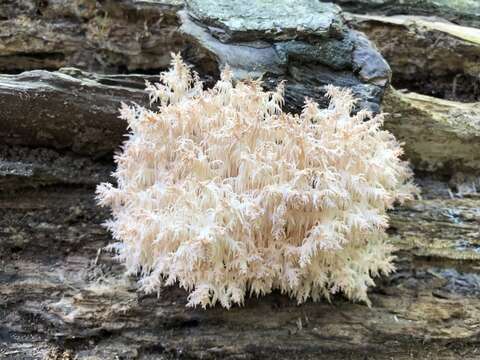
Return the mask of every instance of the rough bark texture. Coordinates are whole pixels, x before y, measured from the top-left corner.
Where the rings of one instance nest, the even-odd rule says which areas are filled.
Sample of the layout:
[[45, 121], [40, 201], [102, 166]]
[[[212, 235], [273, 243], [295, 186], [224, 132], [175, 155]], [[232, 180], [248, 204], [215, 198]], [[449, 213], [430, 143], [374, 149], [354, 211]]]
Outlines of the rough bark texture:
[[351, 15], [347, 16], [355, 28], [365, 33], [372, 40], [389, 63], [393, 71], [392, 84], [397, 88], [403, 88], [424, 94], [447, 99], [473, 102], [480, 99], [479, 65], [478, 60], [480, 56], [480, 30], [476, 28], [460, 26], [449, 23], [437, 18], [426, 18], [414, 16], [393, 16]]
[[[186, 309], [186, 293], [173, 286], [155, 297], [138, 293], [135, 277], [124, 278], [122, 266], [113, 262], [109, 254], [97, 251], [112, 240], [101, 224], [110, 214], [94, 205], [95, 184], [109, 179], [112, 168], [111, 154], [121, 141], [126, 125], [116, 117], [120, 101], [146, 102], [142, 82], [148, 75], [127, 74], [138, 71], [154, 73], [168, 65], [170, 51], [181, 51], [209, 83], [225, 63], [230, 63], [239, 77], [264, 73], [267, 87], [282, 79], [289, 80], [288, 106], [297, 110], [304, 95], [321, 99], [323, 84], [331, 82], [352, 87], [368, 106], [378, 106], [390, 72], [366, 38], [345, 26], [332, 5], [320, 17], [305, 0], [305, 9], [276, 8], [282, 28], [265, 31], [269, 18], [255, 19], [256, 9], [225, 1], [221, 12], [211, 8], [215, 2], [191, 0], [185, 9], [181, 1], [6, 0], [0, 4], [0, 71], [16, 74], [0, 75], [0, 248], [0, 358], [11, 359], [392, 359], [475, 359], [479, 358], [480, 312], [480, 248], [479, 111], [477, 103], [457, 103], [419, 94], [390, 91], [385, 95], [386, 126], [405, 142], [406, 153], [414, 162], [423, 198], [391, 211], [390, 237], [397, 247], [396, 274], [378, 280], [378, 286], [370, 291], [371, 308], [336, 297], [332, 303], [309, 303], [299, 306], [279, 293], [258, 299], [249, 299], [243, 308]], [[477, 93], [460, 80], [478, 74], [478, 42], [467, 29], [422, 22], [428, 20], [357, 16], [351, 23], [370, 36], [391, 63], [399, 84], [413, 84], [411, 90], [453, 99], [478, 100]], [[340, 1], [351, 9], [385, 12], [400, 10], [425, 15], [424, 9], [448, 19], [459, 19], [460, 6], [445, 13], [446, 0], [404, 1], [356, 1]], [[463, 19], [469, 24], [476, 25], [475, 2]], [[293, 18], [311, 25], [297, 30], [290, 25]], [[453, 97], [447, 84], [459, 74]], [[67, 65], [85, 70], [68, 69], [56, 70]], [[95, 72], [124, 73], [117, 75], [103, 75]]]
[[178, 24], [176, 13], [182, 6], [182, 1], [168, 0], [163, 1], [111, 0], [75, 0], [71, 1], [57, 0], [50, 1], [27, 0], [8, 0], [0, 5], [0, 38], [2, 39], [0, 49], [0, 70], [13, 72], [32, 69], [56, 69], [66, 66], [74, 66], [89, 70], [123, 71], [144, 70], [154, 70], [164, 68], [169, 64], [171, 51], [179, 51], [185, 44], [177, 30]]
[[[65, 66], [72, 66], [91, 71], [126, 72], [156, 72], [168, 66], [171, 52], [182, 52], [185, 58], [206, 78], [218, 77], [220, 69], [228, 62], [233, 67], [238, 78], [263, 76], [267, 87], [273, 87], [281, 80], [288, 80], [287, 93], [287, 107], [299, 111], [306, 95], [325, 103], [323, 86], [329, 83], [351, 87], [359, 98], [359, 105], [377, 112], [385, 88], [389, 81], [390, 71], [388, 65], [365, 37], [344, 24], [338, 6], [305, 1], [292, 6], [292, 1], [243, 3], [226, 0], [213, 2], [208, 0], [188, 1], [185, 11], [182, 1], [95, 0], [53, 1], [22, 0], [18, 3], [9, 2], [1, 5], [0, 22], [0, 71], [16, 72], [27, 69], [42, 69], [53, 70]], [[223, 20], [217, 19], [217, 12], [223, 16]]]
[[404, 93], [391, 89], [384, 98], [383, 110], [387, 113], [385, 127], [397, 136], [397, 138], [405, 143], [406, 157], [411, 160], [417, 170], [450, 174], [461, 172], [480, 174], [480, 103], [460, 103], [414, 93]]
[[118, 118], [118, 108], [122, 101], [144, 105], [148, 104], [148, 96], [144, 93], [145, 80], [156, 80], [158, 77], [139, 75], [98, 75], [71, 68], [65, 68], [55, 72], [40, 70], [26, 72], [16, 75], [0, 75], [0, 121], [1, 125], [0, 134], [6, 144], [36, 147], [49, 147], [59, 149], [68, 149], [80, 154], [86, 154], [96, 157], [111, 153], [121, 142], [126, 131], [126, 124]]
[[368, 13], [380, 15], [410, 15], [433, 16], [463, 25], [479, 27], [480, 23], [480, 3], [476, 0], [320, 0], [326, 2], [333, 2], [341, 6], [347, 11], [349, 11], [361, 14]]
[[328, 359], [351, 358], [406, 359], [415, 358], [436, 359], [477, 359], [480, 312], [480, 277], [475, 266], [480, 257], [478, 236], [480, 199], [476, 197], [450, 199], [447, 187], [441, 183], [425, 181], [425, 198], [392, 212], [392, 241], [398, 246], [397, 272], [388, 278], [378, 280], [378, 287], [371, 291], [372, 308], [335, 298], [333, 303], [309, 303], [299, 306], [281, 294], [248, 300], [245, 306], [228, 311], [220, 308], [206, 310], [185, 308], [187, 294], [175, 287], [167, 289], [157, 297], [137, 294], [134, 279], [123, 277], [121, 266], [114, 264], [108, 254], [97, 254], [98, 249], [110, 242], [109, 234], [99, 225], [108, 215], [95, 206], [92, 187], [59, 185], [20, 191], [14, 196], [2, 191], [0, 206], [2, 229], [0, 303], [1, 354], [9, 359], [39, 359], [48, 354], [53, 358], [106, 359], [200, 358], [259, 359], [314, 359], [320, 357]]

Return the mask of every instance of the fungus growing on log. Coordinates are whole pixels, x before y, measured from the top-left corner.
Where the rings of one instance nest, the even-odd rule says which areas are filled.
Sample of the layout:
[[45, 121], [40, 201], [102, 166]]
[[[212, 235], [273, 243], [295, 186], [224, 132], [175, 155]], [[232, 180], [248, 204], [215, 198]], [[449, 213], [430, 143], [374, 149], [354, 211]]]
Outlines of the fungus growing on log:
[[116, 158], [115, 185], [104, 183], [97, 187], [99, 203], [112, 209], [113, 217], [107, 224], [117, 242], [111, 245], [130, 273], [140, 273], [141, 288], [148, 292], [159, 291], [161, 287], [177, 283], [189, 292], [188, 305], [205, 307], [219, 302], [224, 308], [243, 303], [247, 295], [265, 295], [277, 289], [302, 302], [311, 299], [329, 298], [332, 294], [342, 293], [351, 300], [368, 302], [367, 289], [374, 284], [372, 277], [393, 271], [392, 246], [388, 243], [385, 232], [388, 220], [386, 212], [395, 202], [410, 198], [414, 187], [410, 182], [411, 174], [407, 164], [399, 158], [402, 150], [392, 134], [381, 129], [382, 116], [362, 111], [351, 115], [354, 100], [349, 90], [329, 87], [330, 107], [321, 110], [316, 103], [306, 100], [303, 112], [297, 115], [282, 112], [283, 84], [279, 84], [276, 91], [263, 91], [260, 81], [233, 82], [228, 68], [222, 72], [221, 78], [213, 88], [205, 90], [197, 75], [176, 54], [171, 69], [161, 74], [159, 84], [146, 84], [152, 103], [159, 102], [158, 111], [122, 104], [121, 117], [128, 122], [130, 134]]

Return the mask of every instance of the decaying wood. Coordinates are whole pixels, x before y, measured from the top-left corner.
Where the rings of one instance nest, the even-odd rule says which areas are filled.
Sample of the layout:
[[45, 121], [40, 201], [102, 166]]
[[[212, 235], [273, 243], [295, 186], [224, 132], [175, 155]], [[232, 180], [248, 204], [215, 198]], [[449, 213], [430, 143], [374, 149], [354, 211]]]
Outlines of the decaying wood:
[[410, 92], [406, 93], [392, 89], [384, 96], [383, 110], [387, 113], [385, 127], [393, 133], [399, 139], [405, 143], [404, 147], [407, 157], [414, 165], [417, 170], [441, 172], [445, 174], [453, 174], [457, 172], [480, 173], [480, 103], [464, 103], [446, 100]]
[[[391, 241], [397, 246], [396, 273], [386, 278], [377, 278], [377, 287], [370, 290], [371, 307], [351, 303], [339, 296], [328, 302], [298, 304], [279, 293], [247, 301], [244, 307], [203, 309], [185, 308], [187, 294], [174, 285], [156, 296], [138, 293], [135, 277], [124, 277], [122, 266], [112, 261], [111, 255], [100, 250], [112, 240], [101, 224], [110, 215], [96, 206], [94, 199], [95, 184], [107, 180], [112, 169], [110, 155], [124, 137], [125, 125], [115, 117], [120, 100], [146, 101], [141, 90], [144, 81], [132, 75], [94, 75], [70, 69], [0, 76], [0, 133], [4, 140], [0, 147], [0, 358], [11, 359], [361, 359], [479, 359], [480, 353], [480, 206], [478, 168], [478, 104], [452, 102], [411, 93], [390, 91], [385, 95], [386, 126], [405, 142], [407, 155], [414, 161], [423, 197], [391, 212]], [[179, 34], [181, 1], [103, 1], [99, 9], [91, 0], [63, 1], [8, 0], [0, 5], [0, 69], [9, 72], [74, 65], [88, 69], [113, 71], [147, 69], [153, 72], [168, 65], [169, 51], [187, 49], [185, 33]], [[355, 27], [368, 33], [393, 66], [394, 74], [404, 74], [405, 85], [419, 73], [422, 83], [441, 89], [435, 95], [426, 87], [410, 89], [447, 98], [452, 94], [452, 81], [458, 73], [455, 99], [475, 101], [462, 79], [470, 79], [478, 69], [478, 44], [440, 28], [432, 29], [418, 22], [392, 23], [396, 19], [355, 19]], [[293, 80], [291, 104], [317, 88], [308, 82], [333, 79], [351, 85], [352, 72], [331, 68], [342, 59], [334, 50], [332, 59], [323, 51], [328, 66], [316, 63], [303, 67], [302, 46], [291, 48], [293, 57], [287, 68]], [[187, 50], [207, 75], [215, 72], [223, 54], [200, 47]], [[377, 105], [383, 91], [366, 84], [372, 90], [370, 102]], [[209, 45], [221, 50], [228, 48], [208, 34]], [[383, 67], [379, 77], [384, 87], [389, 72]], [[392, 7], [399, 2], [387, 0], [371, 2]], [[205, 35], [206, 29], [193, 22], [190, 28]], [[327, 50], [339, 45], [333, 38]], [[206, 38], [198, 36], [192, 43], [201, 43]], [[454, 67], [442, 66], [437, 58]]]
[[480, 53], [480, 29], [453, 24], [437, 17], [424, 17], [407, 15], [387, 16], [351, 14], [347, 16], [354, 27], [363, 32], [373, 41], [392, 68], [393, 73], [392, 82], [395, 87], [450, 100], [457, 101], [474, 102], [480, 100], [480, 92], [478, 60]]
[[378, 278], [378, 287], [371, 290], [372, 307], [350, 303], [339, 297], [332, 302], [310, 303], [298, 306], [284, 295], [276, 294], [257, 299], [249, 299], [244, 307], [235, 307], [228, 311], [218, 307], [206, 310], [186, 308], [186, 293], [174, 286], [153, 297], [138, 293], [135, 278], [124, 278], [121, 265], [113, 263], [110, 254], [98, 251], [112, 239], [100, 223], [109, 215], [95, 207], [92, 187], [85, 185], [65, 185], [19, 190], [14, 196], [4, 191], [0, 199], [1, 225], [1, 292], [0, 333], [2, 337], [1, 354], [10, 359], [33, 359], [62, 354], [80, 359], [151, 358], [194, 358], [267, 359], [364, 358], [368, 355], [383, 359], [431, 358], [477, 358], [480, 326], [480, 278], [478, 274], [480, 213], [480, 197], [450, 197], [451, 191], [445, 183], [422, 179], [424, 198], [393, 211], [391, 215], [391, 238], [398, 248], [396, 264], [397, 272], [388, 278]]

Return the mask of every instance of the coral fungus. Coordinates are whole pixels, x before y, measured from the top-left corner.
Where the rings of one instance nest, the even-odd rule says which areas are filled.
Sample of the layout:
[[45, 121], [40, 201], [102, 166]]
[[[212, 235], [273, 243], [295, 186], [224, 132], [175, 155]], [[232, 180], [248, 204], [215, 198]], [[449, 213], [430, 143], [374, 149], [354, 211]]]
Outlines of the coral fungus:
[[263, 295], [277, 289], [303, 302], [309, 298], [316, 300], [340, 292], [350, 299], [368, 302], [367, 288], [374, 284], [372, 277], [392, 271], [392, 247], [386, 240], [387, 211], [394, 203], [410, 197], [413, 189], [407, 164], [399, 159], [402, 150], [392, 134], [381, 129], [382, 116], [360, 111], [352, 115], [354, 100], [349, 90], [329, 86], [327, 92], [331, 100], [328, 109], [320, 109], [316, 103], [307, 100], [301, 115], [282, 112], [284, 85], [280, 84], [274, 92], [263, 91], [260, 81], [233, 82], [231, 72], [226, 68], [214, 88], [204, 90], [199, 79], [177, 55], [173, 58], [171, 70], [161, 74], [159, 84], [146, 84], [151, 101], [159, 103], [157, 112], [137, 106], [122, 105], [121, 117], [129, 123], [130, 135], [116, 159], [116, 185], [100, 184], [97, 191], [100, 204], [112, 207], [113, 219], [106, 224], [118, 242], [112, 245], [130, 273], [140, 273], [142, 287], [146, 292], [157, 291], [163, 286], [177, 283], [189, 292], [189, 305], [209, 306], [218, 302], [225, 307], [243, 303], [247, 294]]

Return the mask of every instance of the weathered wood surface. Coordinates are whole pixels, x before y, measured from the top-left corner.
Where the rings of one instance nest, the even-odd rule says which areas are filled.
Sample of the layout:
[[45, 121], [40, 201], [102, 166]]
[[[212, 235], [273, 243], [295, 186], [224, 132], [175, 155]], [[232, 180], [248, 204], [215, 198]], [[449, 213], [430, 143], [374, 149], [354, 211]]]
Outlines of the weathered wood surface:
[[[138, 293], [135, 278], [124, 278], [122, 266], [113, 262], [109, 254], [97, 251], [112, 240], [101, 224], [109, 214], [94, 204], [94, 185], [107, 179], [112, 169], [111, 154], [121, 141], [126, 127], [115, 115], [119, 101], [146, 101], [141, 89], [145, 75], [103, 75], [72, 70], [52, 71], [70, 64], [86, 69], [118, 72], [147, 70], [155, 72], [168, 64], [169, 51], [184, 49], [190, 60], [204, 66], [202, 75], [215, 78], [222, 60], [236, 58], [239, 43], [222, 43], [217, 36], [242, 36], [242, 32], [208, 29], [186, 20], [187, 29], [180, 30], [181, 1], [92, 1], [88, 0], [6, 1], [0, 5], [0, 71], [44, 69], [20, 74], [0, 75], [0, 238], [0, 359], [17, 359], [419, 359], [478, 359], [480, 355], [480, 181], [478, 177], [478, 104], [447, 101], [419, 94], [390, 91], [385, 95], [386, 126], [405, 142], [406, 154], [412, 158], [423, 193], [422, 198], [392, 211], [389, 233], [397, 249], [397, 272], [379, 280], [370, 293], [372, 307], [350, 303], [338, 296], [332, 301], [300, 305], [278, 293], [257, 299], [249, 299], [243, 308], [186, 309], [186, 293], [176, 287], [167, 288], [157, 297]], [[371, 37], [391, 64], [400, 82], [427, 94], [460, 100], [479, 101], [462, 80], [474, 75], [479, 45], [440, 28], [430, 29], [418, 19], [398, 24], [398, 18], [367, 19], [359, 17], [351, 23]], [[286, 65], [293, 82], [291, 104], [316, 89], [318, 81], [334, 80], [350, 86], [353, 72], [335, 69], [340, 53], [324, 51], [337, 43], [331, 38], [322, 50], [324, 65], [302, 66], [302, 47], [290, 48], [293, 60]], [[378, 79], [373, 71], [367, 87], [379, 80], [385, 86], [388, 75], [382, 67]], [[429, 55], [433, 48], [451, 65], [445, 66]], [[460, 74], [454, 94], [448, 82]], [[381, 92], [374, 93], [371, 103], [378, 103]], [[421, 82], [413, 83], [414, 74], [419, 74]], [[434, 95], [432, 86], [441, 89]], [[310, 61], [316, 52], [309, 52]]]
[[429, 16], [440, 18], [462, 25], [479, 27], [480, 23], [480, 3], [476, 0], [320, 0], [326, 2], [333, 2], [341, 6], [348, 11], [361, 14], [392, 15], [406, 15]]
[[443, 183], [424, 180], [425, 198], [391, 212], [391, 238], [398, 248], [397, 272], [390, 277], [378, 279], [378, 287], [371, 290], [372, 307], [349, 303], [339, 297], [331, 303], [309, 303], [299, 306], [280, 293], [248, 301], [244, 307], [236, 307], [228, 311], [220, 308], [206, 310], [185, 308], [187, 293], [174, 287], [165, 290], [157, 297], [137, 293], [135, 279], [123, 277], [121, 266], [112, 262], [110, 255], [97, 251], [111, 240], [100, 224], [108, 215], [95, 206], [92, 187], [66, 185], [18, 191], [15, 195], [3, 192], [0, 199], [1, 228], [0, 313], [1, 356], [10, 359], [40, 359], [49, 354], [51, 358], [104, 359], [141, 359], [170, 358], [289, 359], [344, 358], [407, 359], [414, 358], [437, 359], [478, 359], [478, 338], [480, 330], [480, 276], [477, 271], [480, 254], [480, 197], [450, 198], [447, 186]]
[[126, 123], [118, 118], [118, 108], [122, 101], [144, 105], [148, 104], [148, 97], [144, 90], [146, 80], [157, 81], [158, 76], [138, 75], [104, 75], [84, 72], [74, 68], [64, 68], [59, 71], [34, 70], [13, 75], [0, 75], [0, 134], [4, 144], [21, 146], [53, 148], [96, 157], [110, 155], [122, 142], [127, 128]]
[[475, 102], [480, 100], [480, 87], [478, 59], [480, 55], [480, 29], [466, 26], [462, 26], [450, 23], [438, 17], [425, 17], [406, 15], [387, 16], [371, 15], [347, 14], [348, 21], [358, 30], [363, 32], [375, 43], [379, 50], [389, 63], [393, 70], [392, 84], [399, 89], [406, 89], [424, 94], [455, 101]]
[[[11, 0], [0, 3], [0, 72], [18, 72], [24, 70], [54, 70], [64, 67], [75, 67], [85, 70], [99, 72], [129, 73], [142, 72], [156, 73], [169, 66], [171, 52], [180, 52], [206, 80], [218, 77], [220, 71], [228, 61], [236, 78], [262, 77], [271, 88], [282, 80], [287, 80], [287, 107], [298, 110], [302, 105], [305, 94], [323, 103], [324, 86], [330, 83], [352, 88], [362, 105], [378, 112], [382, 96], [390, 77], [390, 68], [366, 37], [344, 23], [340, 9], [336, 5], [299, 0], [295, 9], [287, 0], [246, 3], [223, 0], [186, 0], [187, 7], [182, 0], [78, 0], [66, 1]], [[217, 20], [217, 13], [223, 18]]]
[[405, 93], [392, 89], [384, 96], [383, 109], [386, 114], [385, 128], [392, 132], [401, 141], [405, 143], [404, 148], [407, 156], [417, 170], [440, 172], [447, 175], [462, 172], [480, 174], [480, 103], [464, 103], [446, 100], [410, 92]]

